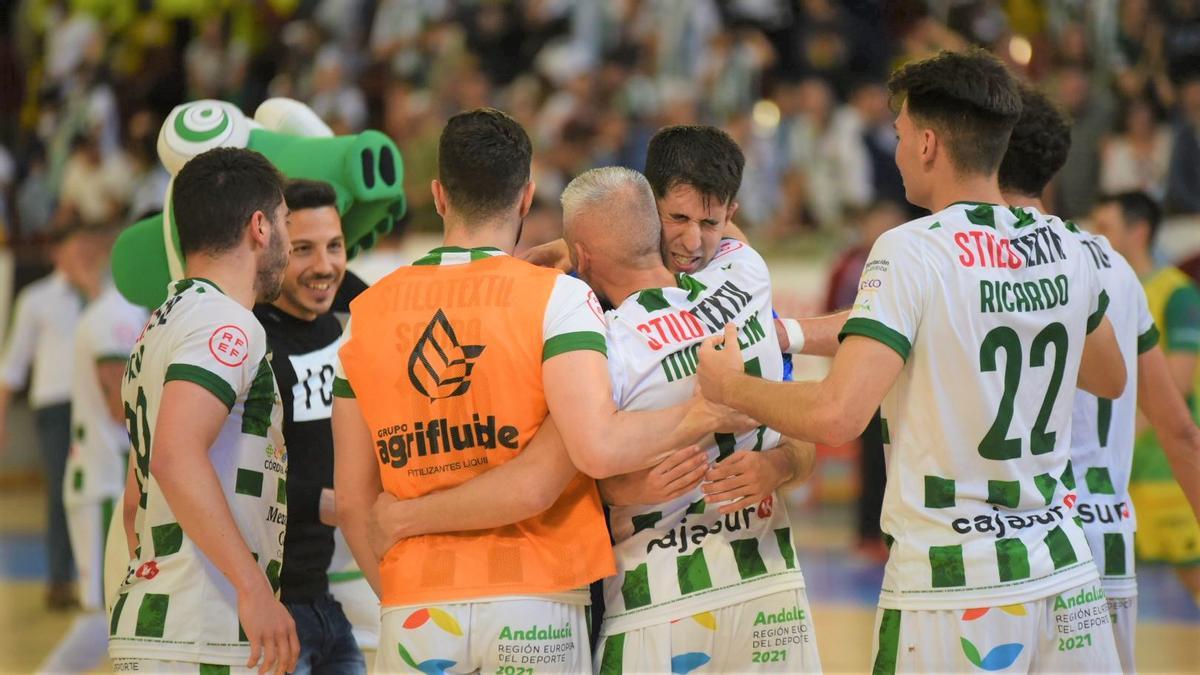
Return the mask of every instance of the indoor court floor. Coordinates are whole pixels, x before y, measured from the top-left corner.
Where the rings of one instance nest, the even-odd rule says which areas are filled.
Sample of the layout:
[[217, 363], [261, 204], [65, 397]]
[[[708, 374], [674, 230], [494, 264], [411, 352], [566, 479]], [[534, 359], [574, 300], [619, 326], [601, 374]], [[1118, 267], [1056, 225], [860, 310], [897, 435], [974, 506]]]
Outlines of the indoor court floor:
[[[853, 551], [849, 508], [833, 507], [815, 510], [796, 505], [792, 509], [797, 546], [806, 578], [824, 670], [828, 673], [869, 673], [874, 606], [882, 576], [882, 566], [858, 558]], [[36, 490], [7, 488], [0, 492], [0, 673], [31, 673], [70, 625], [72, 614], [48, 614], [42, 607], [42, 575], [44, 567], [42, 493]], [[1139, 567], [1139, 623], [1137, 637], [1137, 657], [1140, 673], [1200, 673], [1200, 612], [1168, 569], [1154, 566]]]

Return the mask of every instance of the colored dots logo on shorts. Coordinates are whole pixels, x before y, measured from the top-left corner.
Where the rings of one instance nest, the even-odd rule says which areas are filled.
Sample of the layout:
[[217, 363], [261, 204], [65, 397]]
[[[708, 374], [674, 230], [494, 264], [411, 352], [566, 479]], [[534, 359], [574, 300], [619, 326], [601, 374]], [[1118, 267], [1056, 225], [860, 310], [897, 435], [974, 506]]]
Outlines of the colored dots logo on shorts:
[[[989, 650], [986, 655], [981, 657], [980, 651], [971, 641], [964, 637], [960, 637], [960, 644], [966, 658], [976, 667], [988, 671], [996, 671], [1008, 668], [1015, 662], [1024, 649], [1024, 645], [1017, 643], [1008, 643], [999, 645]], [[962, 621], [967, 622], [978, 620], [994, 609], [1002, 612], [1011, 616], [1021, 617], [1026, 616], [1027, 612], [1023, 604], [1012, 604], [998, 607], [967, 609], [962, 613]]]
[[444, 675], [447, 669], [457, 664], [455, 661], [442, 659], [430, 659], [417, 663], [401, 643], [397, 643], [398, 651], [400, 656], [408, 666], [427, 675]]
[[964, 654], [971, 663], [982, 670], [995, 671], [1006, 669], [1014, 663], [1023, 650], [1024, 645], [1017, 643], [1007, 643], [992, 648], [985, 657], [980, 658], [980, 653], [973, 643], [965, 638], [959, 638]]
[[671, 670], [674, 675], [685, 675], [707, 664], [712, 659], [709, 655], [699, 652], [689, 652], [672, 657], [671, 662]]
[[409, 615], [403, 623], [403, 627], [410, 630], [418, 628], [431, 620], [440, 628], [451, 635], [461, 637], [463, 632], [457, 620], [451, 615], [443, 610], [431, 607], [418, 610]]

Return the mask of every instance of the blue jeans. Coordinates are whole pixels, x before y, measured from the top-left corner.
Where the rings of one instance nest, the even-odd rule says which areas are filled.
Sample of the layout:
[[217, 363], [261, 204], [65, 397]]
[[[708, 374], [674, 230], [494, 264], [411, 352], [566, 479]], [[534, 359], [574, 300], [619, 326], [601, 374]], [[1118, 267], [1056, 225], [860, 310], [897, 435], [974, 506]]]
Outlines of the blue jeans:
[[346, 618], [341, 606], [329, 593], [315, 601], [306, 603], [285, 603], [295, 621], [301, 652], [294, 675], [363, 675], [367, 672], [365, 660], [353, 636], [351, 623]]
[[67, 457], [69, 452], [71, 435], [70, 426], [70, 403], [61, 403], [34, 409], [36, 427], [46, 478], [48, 518], [46, 536], [49, 581], [53, 583], [69, 582], [74, 579], [74, 564], [63, 502], [63, 484]]

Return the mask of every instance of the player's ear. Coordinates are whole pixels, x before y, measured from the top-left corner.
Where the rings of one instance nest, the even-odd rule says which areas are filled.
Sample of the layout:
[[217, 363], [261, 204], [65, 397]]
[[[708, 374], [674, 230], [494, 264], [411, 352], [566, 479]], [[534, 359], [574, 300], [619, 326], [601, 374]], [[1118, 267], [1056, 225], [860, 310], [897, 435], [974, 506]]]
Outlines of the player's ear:
[[522, 218], [526, 217], [531, 209], [533, 197], [536, 189], [536, 183], [531, 177], [524, 187], [521, 194], [519, 209], [519, 217]]
[[252, 215], [247, 225], [249, 237], [256, 248], [268, 248], [270, 240], [272, 225], [270, 221], [262, 211], [255, 211]]
[[726, 217], [725, 219], [726, 223], [731, 223], [733, 220], [735, 215], [738, 210], [740, 205], [738, 201], [735, 199], [731, 201], [727, 210]]
[[436, 178], [431, 181], [431, 191], [433, 198], [435, 209], [439, 216], [445, 218], [447, 200], [444, 188]]
[[923, 165], [928, 165], [932, 164], [936, 157], [938, 152], [942, 150], [939, 142], [940, 140], [934, 131], [928, 127], [920, 131], [921, 143], [920, 157]]
[[576, 240], [569, 250], [571, 254], [572, 264], [576, 271], [581, 277], [585, 276], [590, 269], [590, 259], [587, 250], [582, 243]]

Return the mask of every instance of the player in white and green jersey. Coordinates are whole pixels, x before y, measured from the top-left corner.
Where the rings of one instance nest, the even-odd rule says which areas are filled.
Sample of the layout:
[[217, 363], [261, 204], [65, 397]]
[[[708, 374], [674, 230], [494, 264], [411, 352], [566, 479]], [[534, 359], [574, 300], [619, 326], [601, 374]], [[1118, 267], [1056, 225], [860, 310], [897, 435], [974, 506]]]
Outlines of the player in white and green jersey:
[[269, 301], [277, 296], [288, 249], [281, 175], [259, 154], [246, 150], [220, 149], [200, 154], [181, 169], [173, 184], [174, 217], [190, 277], [171, 284], [167, 301], [153, 312], [128, 359], [122, 393], [133, 457], [125, 494], [126, 530], [134, 532], [129, 569], [110, 613], [110, 653], [116, 670], [207, 672], [206, 668], [243, 668], [258, 665], [281, 672], [294, 666], [299, 649], [291, 617], [276, 598], [287, 514], [285, 477], [287, 457], [281, 434], [281, 409], [266, 351], [266, 334], [250, 310], [256, 301]]
[[1001, 63], [981, 51], [943, 54], [899, 69], [889, 84], [900, 101], [897, 159], [910, 201], [934, 212], [882, 235], [873, 248], [830, 375], [818, 383], [773, 384], [744, 377], [735, 370], [734, 342], [727, 329], [724, 352], [702, 347], [699, 373], [704, 396], [733, 406], [791, 436], [837, 445], [860, 431], [881, 402], [889, 477], [881, 524], [892, 540], [877, 615], [875, 672], [960, 672], [976, 669], [1113, 671], [1119, 666], [1103, 592], [1074, 508], [1077, 498], [1069, 465], [1073, 383], [1102, 396], [1118, 397], [1125, 387], [1125, 370], [1110, 323], [1102, 317], [1108, 301], [1085, 246], [1058, 221], [1031, 210], [1003, 206], [996, 173], [1021, 107], [1016, 83]]
[[[1161, 402], [1154, 396], [1138, 401], [1138, 393], [1145, 388], [1168, 394], [1173, 391], [1170, 380], [1155, 381], [1154, 358], [1163, 358], [1156, 346], [1158, 335], [1138, 274], [1105, 237], [1095, 236], [1067, 222], [1066, 227], [1082, 240], [1111, 300], [1107, 316], [1112, 323], [1130, 381], [1137, 381], [1117, 399], [1101, 399], [1082, 391], [1076, 393], [1072, 432], [1072, 465], [1079, 495], [1077, 511], [1100, 575], [1108, 604], [1123, 673], [1135, 673], [1134, 642], [1137, 608], [1133, 537], [1136, 526], [1135, 508], [1128, 492], [1134, 448], [1137, 407], [1142, 407], [1157, 426], [1162, 426], [1173, 450], [1178, 434], [1169, 432], [1171, 424], [1164, 424]], [[997, 176], [1008, 203], [1042, 209], [1041, 192], [1066, 161], [1070, 140], [1069, 122], [1045, 95], [1025, 85], [1021, 90], [1023, 109]], [[1186, 427], [1193, 427], [1181, 396], [1176, 397], [1174, 408]], [[1150, 368], [1140, 368], [1144, 360], [1152, 363]]]
[[107, 646], [108, 624], [105, 616], [103, 573], [104, 549], [108, 527], [124, 487], [128, 442], [119, 399], [124, 366], [132, 346], [145, 321], [147, 312], [126, 302], [110, 284], [108, 251], [113, 239], [111, 230], [84, 231], [76, 236], [86, 238], [74, 264], [81, 290], [90, 300], [75, 329], [71, 387], [72, 443], [66, 466], [63, 495], [69, 533], [80, 580], [82, 612], [75, 618], [69, 631], [43, 663], [38, 672], [83, 672], [103, 664]]
[[[786, 505], [772, 490], [753, 503], [737, 503], [728, 513], [696, 486], [664, 504], [613, 506], [610, 519], [618, 572], [604, 581], [605, 613], [595, 660], [602, 672], [681, 672], [705, 665], [716, 672], [820, 668], [803, 578], [797, 564]], [[771, 316], [771, 286], [765, 261], [746, 244], [732, 239], [722, 241], [710, 263], [697, 273], [672, 275], [662, 263], [657, 244], [661, 236], [651, 188], [642, 175], [628, 169], [608, 168], [588, 171], [570, 183], [563, 196], [566, 241], [575, 253], [581, 278], [617, 307], [606, 313], [608, 355], [614, 398], [620, 410], [658, 410], [688, 400], [694, 393], [695, 353], [703, 339], [722, 330], [727, 322], [737, 324], [747, 373], [777, 381], [782, 378], [782, 362]], [[741, 434], [718, 434], [700, 446], [714, 465], [743, 450], [781, 455], [779, 434], [763, 426]], [[757, 620], [759, 613], [777, 618], [778, 624]]]

